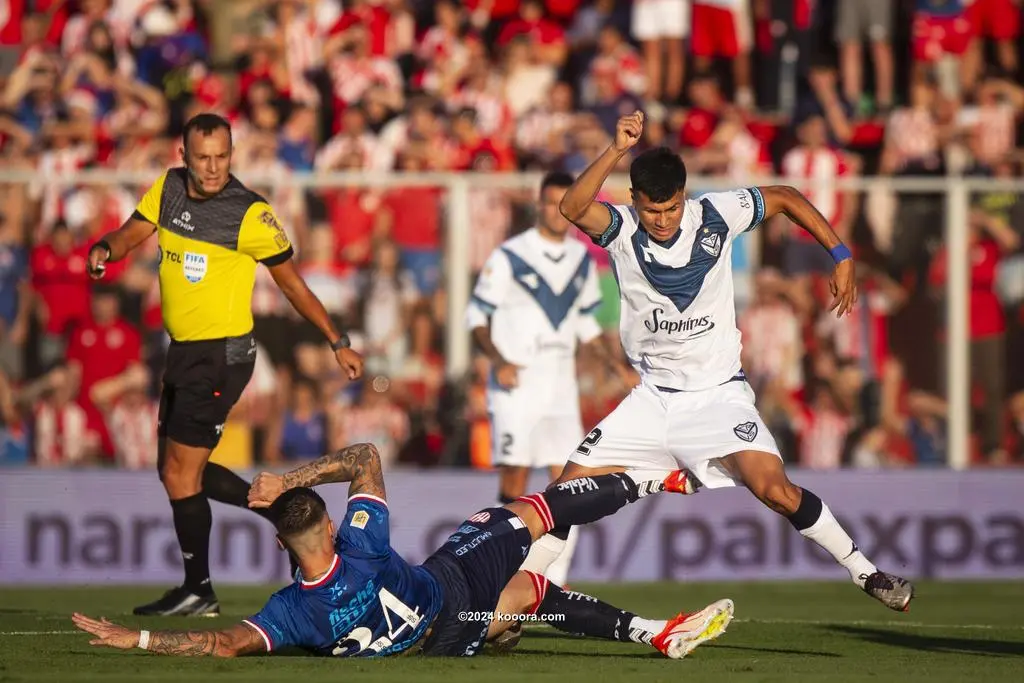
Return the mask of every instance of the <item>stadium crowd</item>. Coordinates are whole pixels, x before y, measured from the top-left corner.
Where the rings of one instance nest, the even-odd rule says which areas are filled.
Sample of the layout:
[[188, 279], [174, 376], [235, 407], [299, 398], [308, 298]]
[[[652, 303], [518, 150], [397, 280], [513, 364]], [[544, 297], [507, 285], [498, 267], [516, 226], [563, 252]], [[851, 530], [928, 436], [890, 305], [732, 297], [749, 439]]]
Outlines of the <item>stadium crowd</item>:
[[[88, 243], [132, 214], [141, 186], [76, 184], [79, 169], [96, 168], [157, 174], [178, 162], [182, 122], [198, 111], [221, 112], [234, 125], [234, 171], [244, 179], [257, 173], [292, 238], [305, 279], [368, 359], [367, 379], [354, 385], [339, 376], [316, 330], [294, 318], [263, 268], [253, 297], [259, 365], [213, 459], [240, 465], [310, 458], [347, 442], [374, 441], [388, 464], [488, 466], [490, 443], [483, 390], [488, 364], [478, 357], [465, 381], [446, 381], [442, 339], [447, 320], [442, 278], [446, 192], [433, 187], [300, 189], [274, 180], [309, 171], [448, 171], [486, 173], [559, 168], [578, 173], [609, 143], [617, 117], [640, 107], [647, 117], [641, 150], [662, 144], [678, 149], [692, 175], [725, 177], [742, 186], [772, 175], [789, 177], [856, 249], [863, 292], [853, 315], [838, 321], [826, 312], [828, 253], [781, 218], [745, 237], [757, 259], [740, 314], [746, 368], [764, 415], [789, 460], [813, 468], [941, 465], [946, 460], [943, 369], [944, 223], [941, 196], [839, 191], [807, 186], [809, 180], [861, 176], [1022, 175], [1021, 5], [1013, 0], [788, 0], [436, 0], [167, 0], [0, 0], [0, 152], [3, 168], [24, 171], [32, 181], [0, 183], [0, 462], [56, 467], [92, 463], [151, 469], [156, 459], [156, 405], [164, 344], [155, 274], [159, 256], [155, 239], [94, 284], [84, 272]], [[970, 321], [974, 460], [978, 465], [1021, 462], [1024, 450], [1024, 199], [1004, 192], [972, 196]], [[472, 189], [470, 256], [475, 272], [501, 240], [531, 225], [536, 192]], [[585, 353], [579, 364], [585, 428], [593, 426], [630, 388]], [[617, 292], [604, 255], [595, 246], [606, 302], [598, 315], [610, 338], [617, 338]]]

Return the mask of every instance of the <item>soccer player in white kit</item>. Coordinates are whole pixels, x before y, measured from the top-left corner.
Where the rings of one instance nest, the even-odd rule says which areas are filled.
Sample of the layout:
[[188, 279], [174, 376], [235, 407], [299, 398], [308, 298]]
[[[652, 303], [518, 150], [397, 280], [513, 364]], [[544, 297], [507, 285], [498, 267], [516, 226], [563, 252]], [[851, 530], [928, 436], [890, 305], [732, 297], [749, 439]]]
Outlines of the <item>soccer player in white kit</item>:
[[[571, 452], [583, 437], [575, 361], [578, 343], [587, 344], [599, 352], [617, 371], [629, 373], [623, 362], [612, 362], [610, 352], [603, 346], [602, 331], [593, 314], [601, 302], [596, 266], [583, 243], [566, 237], [572, 225], [559, 214], [559, 203], [573, 181], [572, 176], [558, 172], [548, 174], [541, 183], [538, 225], [505, 241], [489, 256], [474, 289], [465, 319], [477, 346], [493, 363], [487, 396], [491, 420], [493, 460], [499, 469], [499, 501], [505, 505], [525, 494], [531, 468], [547, 468], [553, 481], [559, 476], [565, 463], [565, 454]], [[572, 533], [556, 559], [542, 573], [555, 585], [565, 585], [575, 539]]]
[[[856, 300], [854, 260], [824, 218], [798, 191], [788, 186], [754, 187], [685, 198], [686, 171], [680, 156], [663, 147], [640, 154], [630, 165], [632, 205], [617, 206], [594, 201], [602, 185], [623, 156], [642, 137], [643, 113], [638, 111], [619, 119], [614, 143], [589, 166], [566, 193], [559, 207], [562, 214], [610, 253], [621, 294], [620, 336], [627, 358], [641, 376], [641, 383], [581, 442], [561, 474], [560, 482], [633, 468], [686, 467], [707, 489], [743, 484], [765, 505], [787, 518], [798, 531], [824, 548], [849, 572], [855, 584], [893, 610], [907, 610], [914, 590], [907, 580], [878, 570], [862, 553], [818, 496], [788, 481], [776, 443], [758, 413], [740, 364], [741, 335], [736, 326], [731, 261], [732, 241], [780, 212], [812, 234], [832, 255], [836, 264], [830, 283], [834, 310], [842, 317]], [[542, 539], [549, 556], [556, 552], [561, 541], [551, 534]]]

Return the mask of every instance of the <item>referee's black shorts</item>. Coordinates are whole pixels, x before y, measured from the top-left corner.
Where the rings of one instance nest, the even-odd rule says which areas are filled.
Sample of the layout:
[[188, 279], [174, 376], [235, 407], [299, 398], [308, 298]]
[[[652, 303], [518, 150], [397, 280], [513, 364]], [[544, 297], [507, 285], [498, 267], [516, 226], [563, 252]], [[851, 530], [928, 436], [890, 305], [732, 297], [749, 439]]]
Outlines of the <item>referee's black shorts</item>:
[[183, 445], [213, 449], [219, 442], [227, 416], [240, 397], [253, 373], [256, 353], [255, 340], [251, 334], [246, 336], [188, 342], [172, 341], [168, 351], [159, 408], [158, 437], [167, 438]]

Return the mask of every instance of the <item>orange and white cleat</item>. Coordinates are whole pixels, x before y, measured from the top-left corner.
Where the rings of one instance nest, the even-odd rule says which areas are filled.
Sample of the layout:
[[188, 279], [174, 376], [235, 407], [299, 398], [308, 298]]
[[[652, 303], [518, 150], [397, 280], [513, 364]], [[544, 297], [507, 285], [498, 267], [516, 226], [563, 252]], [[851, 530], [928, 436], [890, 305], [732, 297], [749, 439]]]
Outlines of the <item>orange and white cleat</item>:
[[671, 620], [661, 632], [651, 640], [651, 645], [671, 659], [682, 659], [700, 645], [722, 635], [733, 618], [734, 604], [731, 599], [721, 599], [693, 614], [681, 613]]
[[685, 495], [689, 495], [697, 492], [704, 485], [688, 470], [684, 469], [680, 469], [672, 472], [663, 482], [664, 491], [679, 493]]

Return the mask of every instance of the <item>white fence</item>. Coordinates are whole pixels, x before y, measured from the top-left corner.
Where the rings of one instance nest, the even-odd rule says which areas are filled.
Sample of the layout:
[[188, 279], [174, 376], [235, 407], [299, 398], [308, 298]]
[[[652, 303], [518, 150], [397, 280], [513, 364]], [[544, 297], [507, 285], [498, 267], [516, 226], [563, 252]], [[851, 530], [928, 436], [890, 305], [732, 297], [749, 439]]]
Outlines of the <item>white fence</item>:
[[[945, 240], [949, 255], [946, 304], [948, 339], [946, 365], [948, 381], [949, 427], [949, 465], [957, 470], [968, 467], [970, 426], [969, 395], [969, 252], [968, 231], [969, 197], [976, 192], [1014, 192], [1024, 195], [1024, 180], [1004, 181], [975, 178], [846, 178], [838, 182], [801, 182], [802, 186], [825, 189], [867, 192], [878, 190], [891, 193], [932, 193], [945, 195]], [[453, 174], [329, 173], [274, 175], [239, 173], [240, 179], [247, 183], [304, 189], [349, 188], [393, 188], [425, 186], [442, 188], [446, 192], [445, 261], [444, 271], [449, 323], [446, 332], [446, 359], [448, 376], [460, 377], [468, 370], [471, 356], [469, 336], [459, 323], [469, 299], [471, 284], [469, 236], [472, 229], [469, 206], [471, 189], [536, 190], [542, 174]], [[46, 184], [51, 187], [91, 185], [145, 186], [153, 181], [153, 173], [127, 173], [99, 170], [80, 171], [46, 179], [21, 170], [0, 169], [0, 183]], [[740, 183], [724, 178], [690, 177], [687, 185], [694, 193], [734, 188]], [[746, 183], [759, 185], [788, 184], [793, 181], [783, 178], [756, 178]], [[607, 187], [621, 189], [628, 187], [628, 177], [614, 176]]]

